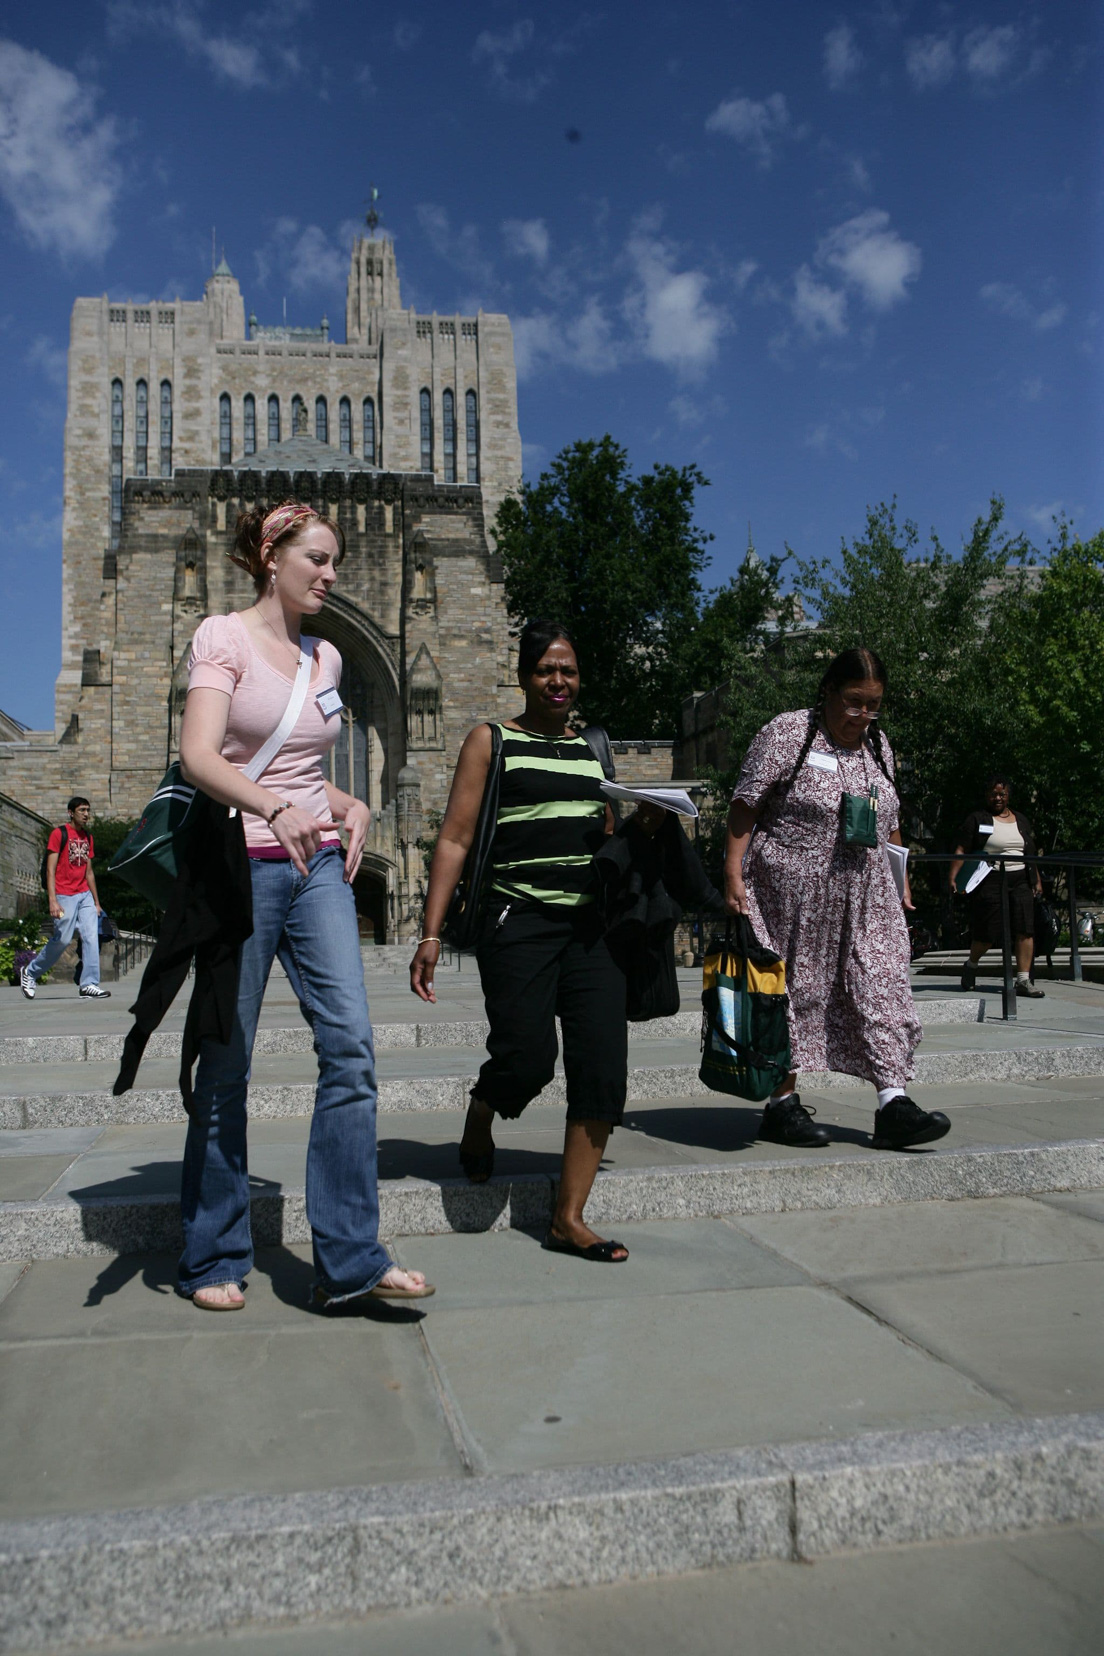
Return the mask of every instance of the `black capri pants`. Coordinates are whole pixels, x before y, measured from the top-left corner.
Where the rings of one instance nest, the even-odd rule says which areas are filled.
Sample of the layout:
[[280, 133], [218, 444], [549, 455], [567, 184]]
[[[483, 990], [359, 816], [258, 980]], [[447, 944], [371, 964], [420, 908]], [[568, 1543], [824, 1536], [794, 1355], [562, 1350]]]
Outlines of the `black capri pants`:
[[[970, 896], [970, 929], [972, 942], [982, 942], [999, 947], [1002, 943], [1001, 884], [998, 868], [994, 868]], [[1034, 901], [1032, 887], [1026, 869], [1009, 872], [1007, 878], [1010, 930], [1012, 938], [1034, 937]]]
[[556, 1016], [561, 1017], [568, 1120], [597, 1120], [617, 1125], [623, 1120], [627, 1086], [626, 978], [609, 953], [595, 906], [564, 910], [536, 904], [512, 903], [501, 926], [497, 923], [505, 902], [492, 899], [476, 951], [489, 1025], [488, 1054], [472, 1093], [504, 1118], [517, 1118], [554, 1075], [557, 1053]]

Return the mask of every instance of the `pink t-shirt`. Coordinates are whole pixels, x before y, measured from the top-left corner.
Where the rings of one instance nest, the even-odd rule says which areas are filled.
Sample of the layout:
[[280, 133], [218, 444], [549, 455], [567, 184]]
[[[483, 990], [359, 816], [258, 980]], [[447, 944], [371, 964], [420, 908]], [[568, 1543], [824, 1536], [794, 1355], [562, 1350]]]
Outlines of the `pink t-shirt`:
[[[189, 688], [210, 688], [226, 692], [231, 698], [222, 756], [243, 770], [280, 723], [292, 691], [294, 678], [270, 665], [258, 652], [239, 613], [202, 620], [193, 638], [189, 666]], [[296, 726], [259, 781], [267, 789], [327, 822], [333, 819], [323, 784], [322, 758], [335, 744], [342, 720], [337, 712], [325, 718], [316, 700], [319, 693], [340, 686], [342, 667], [340, 654], [329, 642], [302, 637], [304, 647], [312, 650], [319, 669], [314, 672]], [[264, 818], [242, 811], [247, 847], [251, 850], [282, 850]], [[338, 835], [331, 831], [322, 843], [339, 843]]]

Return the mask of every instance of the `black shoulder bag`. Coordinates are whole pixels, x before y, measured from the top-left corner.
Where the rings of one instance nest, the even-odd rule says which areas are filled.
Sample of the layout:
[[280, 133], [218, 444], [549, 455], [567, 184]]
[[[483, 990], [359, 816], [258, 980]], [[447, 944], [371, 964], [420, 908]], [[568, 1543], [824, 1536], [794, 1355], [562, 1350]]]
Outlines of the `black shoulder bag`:
[[461, 876], [447, 910], [441, 932], [442, 940], [457, 950], [470, 950], [475, 947], [482, 912], [484, 891], [490, 867], [490, 854], [496, 830], [501, 782], [503, 742], [501, 727], [493, 723], [489, 726], [491, 733], [491, 757], [475, 832]]

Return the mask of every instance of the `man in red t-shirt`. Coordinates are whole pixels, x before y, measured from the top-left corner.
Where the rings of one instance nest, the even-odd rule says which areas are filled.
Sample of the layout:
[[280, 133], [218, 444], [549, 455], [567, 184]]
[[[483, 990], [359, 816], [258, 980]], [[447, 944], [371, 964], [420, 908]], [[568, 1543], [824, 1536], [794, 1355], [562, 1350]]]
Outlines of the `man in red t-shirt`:
[[110, 993], [99, 984], [99, 917], [101, 913], [92, 866], [95, 845], [88, 829], [92, 811], [88, 800], [78, 795], [68, 801], [69, 825], [53, 829], [47, 843], [46, 880], [50, 914], [54, 921], [53, 934], [40, 953], [21, 971], [20, 984], [25, 997], [33, 1000], [39, 978], [47, 973], [78, 931], [81, 937], [82, 967], [79, 994], [90, 999], [109, 998]]

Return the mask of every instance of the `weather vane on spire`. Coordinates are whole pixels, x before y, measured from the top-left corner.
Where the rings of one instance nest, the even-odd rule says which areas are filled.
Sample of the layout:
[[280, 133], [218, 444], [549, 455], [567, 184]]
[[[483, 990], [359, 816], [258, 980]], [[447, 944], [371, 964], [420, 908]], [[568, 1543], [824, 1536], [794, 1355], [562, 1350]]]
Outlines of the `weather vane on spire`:
[[370, 187], [369, 207], [364, 219], [371, 235], [375, 234], [380, 222], [380, 214], [376, 206], [379, 196], [379, 192], [373, 183]]

